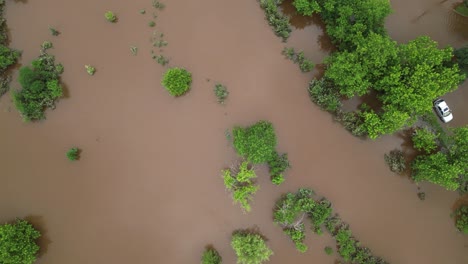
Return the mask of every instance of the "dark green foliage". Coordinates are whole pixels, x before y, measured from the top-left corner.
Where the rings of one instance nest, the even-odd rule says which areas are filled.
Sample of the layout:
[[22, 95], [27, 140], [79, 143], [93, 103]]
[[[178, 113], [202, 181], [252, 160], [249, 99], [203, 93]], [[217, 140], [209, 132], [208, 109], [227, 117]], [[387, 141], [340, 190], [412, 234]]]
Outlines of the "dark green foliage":
[[309, 87], [308, 89], [311, 100], [324, 110], [334, 113], [342, 106], [339, 93], [336, 90], [331, 84], [322, 78], [318, 80], [314, 79], [309, 83]]
[[464, 234], [468, 234], [468, 206], [466, 205], [464, 205], [462, 206], [456, 210], [455, 214], [456, 224], [456, 228], [461, 232]]
[[148, 24], [149, 27], [155, 27], [156, 25], [157, 24], [153, 21], [149, 21]]
[[59, 81], [59, 77], [63, 71], [63, 66], [60, 64], [55, 64], [55, 56], [46, 53], [45, 50], [41, 50], [41, 55], [31, 63], [32, 67], [25, 66], [20, 69], [18, 82], [23, 86], [21, 90], [13, 92], [13, 99], [16, 107], [25, 121], [31, 121], [45, 119], [45, 114], [44, 112], [46, 108], [55, 108], [55, 102], [63, 95], [63, 91]]
[[107, 11], [104, 16], [105, 16], [106, 20], [112, 23], [118, 22], [117, 21], [117, 16], [111, 11]]
[[314, 64], [310, 60], [306, 59], [303, 51], [297, 52], [292, 48], [287, 48], [285, 47], [282, 52], [282, 54], [286, 56], [286, 57], [294, 62], [294, 63], [299, 64], [299, 66], [302, 72], [309, 72], [314, 68]]
[[338, 245], [338, 251], [345, 261], [352, 261], [353, 257], [357, 250], [356, 246], [356, 241], [352, 238], [351, 231], [344, 228], [341, 228], [337, 233], [335, 237], [336, 240]]
[[3, 74], [8, 67], [16, 63], [21, 54], [19, 51], [13, 50], [9, 48], [6, 46], [0, 44], [0, 73]]
[[309, 216], [311, 219], [313, 227], [314, 232], [318, 234], [322, 234], [322, 231], [321, 227], [325, 222], [326, 219], [329, 218], [332, 212], [331, 204], [328, 200], [324, 199], [320, 200], [322, 201], [317, 202], [310, 212], [308, 212]]
[[227, 90], [226, 86], [225, 86], [221, 84], [216, 84], [214, 90], [215, 96], [217, 97], [218, 103], [223, 104], [227, 98], [229, 94], [228, 90]]
[[314, 13], [319, 13], [321, 10], [320, 6], [316, 0], [294, 0], [293, 3], [294, 6], [299, 14], [306, 16], [310, 16]]
[[49, 27], [49, 29], [50, 33], [54, 36], [56, 36], [60, 35], [60, 32], [54, 28], [53, 27]]
[[67, 151], [66, 155], [67, 157], [70, 161], [74, 161], [79, 159], [79, 152], [80, 152], [78, 148], [74, 147], [72, 148], [71, 148]]
[[247, 212], [251, 211], [250, 201], [254, 199], [251, 197], [255, 194], [259, 187], [254, 182], [256, 175], [254, 170], [247, 161], [243, 161], [238, 168], [232, 170], [226, 169], [222, 171], [222, 175], [226, 189], [232, 192], [232, 196], [235, 203], [240, 203], [242, 209]]
[[363, 125], [364, 121], [359, 111], [351, 112], [345, 112], [340, 109], [339, 108], [336, 112], [335, 120], [341, 123], [344, 127], [346, 129], [354, 135], [357, 136], [362, 136], [366, 135], [366, 131]]
[[275, 133], [272, 123], [265, 121], [260, 121], [249, 127], [244, 128], [240, 127], [234, 127], [233, 132], [234, 139], [233, 142], [234, 146], [238, 154], [254, 164], [264, 163], [270, 161], [274, 156], [277, 142]]
[[260, 234], [253, 233], [246, 231], [238, 231], [233, 234], [231, 241], [231, 245], [235, 252], [237, 257], [237, 264], [260, 264], [264, 262], [269, 260], [269, 258], [273, 253], [271, 249], [267, 246], [264, 238]]
[[277, 36], [282, 38], [285, 43], [288, 38], [292, 30], [287, 16], [283, 15], [280, 11], [278, 7], [282, 2], [284, 0], [260, 0], [260, 5], [263, 10], [264, 8], [265, 14], [266, 19], [269, 25], [273, 28], [274, 32]]
[[422, 201], [424, 201], [426, 197], [426, 193], [424, 192], [418, 192], [417, 194], [418, 198]]
[[9, 84], [11, 80], [11, 75], [7, 71], [10, 67], [16, 63], [21, 54], [20, 52], [9, 48], [8, 45], [9, 44], [7, 30], [6, 22], [3, 17], [5, 5], [5, 1], [3, 0], [0, 3], [0, 98], [4, 94], [9, 90]]
[[281, 184], [284, 180], [284, 178], [283, 174], [290, 166], [288, 159], [288, 157], [286, 153], [280, 155], [276, 152], [275, 152], [272, 158], [268, 161], [267, 161], [269, 168], [269, 172], [271, 177], [271, 181], [275, 184], [277, 185]]
[[33, 226], [26, 221], [18, 219], [15, 223], [0, 225], [0, 263], [7, 264], [31, 264], [35, 262], [39, 248], [36, 241], [41, 235]]
[[180, 96], [184, 94], [189, 90], [191, 85], [192, 79], [191, 73], [184, 69], [175, 67], [167, 70], [163, 77], [162, 84], [169, 93], [173, 96]]
[[204, 252], [202, 256], [201, 263], [202, 264], [221, 264], [222, 262], [222, 258], [219, 254], [214, 248], [210, 247], [204, 251]]
[[387, 164], [392, 172], [401, 173], [406, 169], [406, 162], [402, 151], [397, 149], [395, 149], [384, 155], [384, 159]]
[[333, 249], [332, 248], [327, 246], [327, 247], [324, 248], [325, 253], [328, 255], [332, 255], [333, 253]]
[[459, 67], [468, 71], [468, 46], [463, 47], [458, 49], [455, 49], [454, 54], [457, 64], [458, 62]]
[[429, 153], [435, 150], [437, 146], [436, 141], [438, 135], [435, 134], [431, 131], [426, 128], [419, 128], [414, 131], [414, 132], [412, 136], [413, 145], [415, 149]]

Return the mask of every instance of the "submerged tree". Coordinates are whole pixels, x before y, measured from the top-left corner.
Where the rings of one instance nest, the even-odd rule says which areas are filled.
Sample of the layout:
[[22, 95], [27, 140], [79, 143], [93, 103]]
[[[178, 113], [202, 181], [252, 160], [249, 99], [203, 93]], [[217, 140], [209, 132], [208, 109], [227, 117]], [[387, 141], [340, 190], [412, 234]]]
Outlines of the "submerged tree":
[[18, 219], [15, 223], [0, 225], [0, 263], [7, 264], [31, 264], [35, 262], [39, 248], [36, 241], [41, 235], [31, 224], [24, 220]]
[[234, 233], [231, 240], [231, 245], [235, 252], [237, 257], [237, 264], [260, 264], [266, 261], [268, 261], [273, 252], [266, 244], [265, 239], [261, 235], [247, 231], [241, 230]]
[[228, 169], [222, 170], [222, 175], [226, 189], [232, 192], [232, 196], [235, 203], [239, 203], [244, 210], [248, 212], [251, 210], [250, 202], [253, 198], [251, 197], [255, 194], [259, 187], [254, 182], [256, 175], [254, 170], [246, 160], [234, 171]]

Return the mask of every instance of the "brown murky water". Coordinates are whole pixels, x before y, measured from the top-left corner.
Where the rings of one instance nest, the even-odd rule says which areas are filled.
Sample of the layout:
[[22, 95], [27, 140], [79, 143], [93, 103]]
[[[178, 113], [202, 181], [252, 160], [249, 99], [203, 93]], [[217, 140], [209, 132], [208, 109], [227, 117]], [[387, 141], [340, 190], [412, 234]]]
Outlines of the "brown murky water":
[[[147, 26], [153, 10], [150, 1], [45, 1], [8, 2], [7, 16], [13, 47], [23, 50], [22, 64], [28, 64], [38, 53], [39, 45], [46, 39], [54, 42], [53, 52], [66, 68], [63, 77], [69, 96], [60, 101], [55, 111], [49, 111], [46, 122], [24, 124], [6, 96], [0, 100], [0, 158], [2, 183], [0, 191], [0, 222], [8, 221], [16, 217], [28, 217], [46, 233], [41, 242], [45, 249], [38, 263], [198, 263], [204, 245], [212, 244], [219, 250], [226, 263], [235, 263], [235, 256], [229, 245], [231, 231], [240, 228], [258, 226], [275, 252], [269, 263], [334, 263], [334, 258], [324, 255], [323, 246], [332, 245], [329, 236], [319, 237], [308, 233], [307, 243], [311, 249], [305, 254], [300, 254], [272, 221], [271, 210], [276, 199], [283, 193], [303, 186], [312, 188], [332, 201], [335, 209], [351, 226], [356, 236], [376, 253], [392, 263], [468, 263], [468, 238], [457, 233], [449, 216], [452, 206], [460, 199], [457, 195], [428, 184], [421, 185], [428, 197], [423, 203], [417, 199], [415, 186], [409, 180], [392, 174], [383, 163], [383, 154], [405, 142], [401, 138], [388, 136], [373, 142], [356, 139], [310, 102], [305, 88], [312, 75], [300, 73], [298, 67], [280, 55], [284, 45], [270, 30], [256, 1], [176, 0], [166, 1], [166, 9], [158, 14], [156, 29], [165, 33], [169, 45], [164, 51], [171, 59], [171, 65], [185, 66], [194, 76], [192, 91], [184, 97], [173, 99], [159, 86], [163, 68], [150, 59], [152, 29]], [[255, 197], [252, 213], [244, 215], [224, 190], [219, 174], [220, 169], [236, 161], [236, 155], [225, 139], [224, 131], [236, 124], [249, 124], [260, 119], [273, 121], [277, 131], [280, 151], [288, 152], [293, 167], [287, 174], [288, 180], [280, 188], [270, 184], [265, 167], [259, 167], [261, 189]], [[395, 12], [388, 21], [390, 34], [399, 41], [405, 41], [421, 34], [428, 34], [443, 44], [462, 45], [466, 38], [446, 11], [448, 4], [415, 0], [410, 3], [394, 1]], [[317, 43], [323, 34], [318, 26], [312, 25], [294, 32], [289, 42], [319, 63], [326, 55]], [[231, 93], [225, 106], [218, 105], [211, 90], [216, 82], [226, 84]], [[74, 164], [66, 160], [65, 151], [74, 144], [83, 149], [82, 159]], [[104, 21], [103, 13], [109, 9], [116, 12], [120, 22], [113, 24]], [[467, 95], [465, 86], [454, 98], [462, 110]], [[84, 64], [96, 65], [96, 75], [92, 77], [86, 74]], [[50, 24], [63, 32], [59, 37], [52, 37], [47, 29]], [[129, 46], [139, 47], [138, 56], [131, 56]], [[411, 22], [427, 9], [426, 16]], [[137, 12], [146, 7], [146, 16]]]

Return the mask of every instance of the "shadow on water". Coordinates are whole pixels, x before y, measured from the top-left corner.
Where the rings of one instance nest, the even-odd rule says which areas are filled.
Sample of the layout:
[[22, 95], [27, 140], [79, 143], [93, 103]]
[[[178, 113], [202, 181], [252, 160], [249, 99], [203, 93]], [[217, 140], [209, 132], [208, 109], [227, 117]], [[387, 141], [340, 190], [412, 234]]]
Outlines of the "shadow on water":
[[41, 257], [45, 254], [47, 253], [49, 244], [53, 243], [52, 242], [50, 238], [49, 238], [47, 234], [47, 230], [45, 227], [45, 222], [43, 217], [41, 216], [35, 215], [31, 215], [24, 218], [24, 219], [33, 225], [33, 227], [41, 233], [41, 237], [37, 240], [37, 244], [39, 245], [40, 249], [37, 256]]

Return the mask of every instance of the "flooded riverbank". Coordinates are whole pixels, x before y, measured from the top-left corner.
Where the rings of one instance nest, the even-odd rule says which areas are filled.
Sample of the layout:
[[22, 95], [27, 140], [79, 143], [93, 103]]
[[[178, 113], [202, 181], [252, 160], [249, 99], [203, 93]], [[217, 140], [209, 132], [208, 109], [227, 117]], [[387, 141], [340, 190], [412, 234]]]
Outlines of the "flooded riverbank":
[[[302, 187], [309, 187], [328, 198], [362, 244], [391, 263], [467, 263], [468, 239], [458, 234], [449, 215], [459, 195], [428, 184], [421, 185], [428, 195], [425, 202], [418, 200], [416, 187], [406, 179], [391, 173], [383, 162], [383, 154], [403, 143], [399, 138], [388, 136], [374, 142], [357, 139], [349, 134], [327, 114], [310, 102], [305, 88], [312, 75], [303, 73], [280, 53], [284, 45], [273, 33], [265, 21], [263, 12], [256, 1], [174, 0], [165, 2], [166, 8], [158, 14], [155, 29], [164, 33], [169, 44], [164, 52], [171, 60], [169, 65], [186, 67], [193, 75], [193, 89], [185, 96], [175, 99], [170, 97], [160, 84], [163, 68], [151, 59], [150, 48], [153, 29], [147, 26], [153, 10], [150, 1], [74, 2], [45, 0], [22, 2], [10, 1], [6, 9], [13, 47], [24, 51], [21, 64], [26, 65], [39, 54], [39, 46], [45, 40], [52, 40], [57, 61], [63, 63], [65, 70], [63, 77], [68, 96], [59, 102], [56, 110], [47, 112], [47, 121], [25, 125], [11, 104], [8, 94], [0, 99], [0, 119], [2, 126], [0, 149], [2, 184], [0, 191], [0, 222], [27, 216], [45, 231], [45, 239], [40, 243], [48, 247], [37, 263], [197, 263], [206, 244], [214, 244], [226, 263], [235, 263], [235, 256], [229, 245], [231, 232], [239, 228], [258, 226], [275, 253], [269, 263], [334, 263], [335, 258], [325, 255], [322, 248], [333, 245], [329, 236], [319, 237], [307, 232], [308, 252], [302, 255], [272, 221], [272, 207], [281, 194]], [[219, 171], [238, 159], [223, 134], [233, 126], [250, 124], [260, 119], [266, 119], [274, 123], [279, 143], [278, 151], [288, 153], [292, 166], [283, 185], [277, 187], [270, 183], [266, 168], [258, 167], [260, 189], [255, 196], [251, 213], [243, 214], [224, 189]], [[413, 0], [410, 8], [403, 2], [393, 4], [396, 11], [389, 19], [389, 33], [398, 41], [405, 41], [421, 34], [422, 25], [415, 28], [398, 24], [411, 12], [419, 13], [421, 1]], [[317, 64], [327, 55], [317, 43], [323, 34], [318, 26], [312, 25], [292, 34], [290, 44], [305, 51]], [[231, 93], [224, 107], [218, 104], [212, 90], [216, 81], [225, 84]], [[82, 160], [71, 164], [65, 157], [66, 149], [76, 145], [83, 149]], [[106, 10], [113, 10], [120, 20], [114, 24], [106, 22], [103, 15]], [[445, 36], [428, 34], [443, 44], [463, 45], [463, 41], [453, 43]], [[87, 76], [84, 64], [91, 64], [97, 68], [95, 76]], [[52, 25], [63, 33], [58, 37], [52, 37], [47, 29]], [[138, 56], [132, 56], [129, 46], [139, 47]], [[453, 33], [453, 41], [464, 38], [457, 34]], [[147, 10], [146, 16], [137, 12], [143, 8]]]

